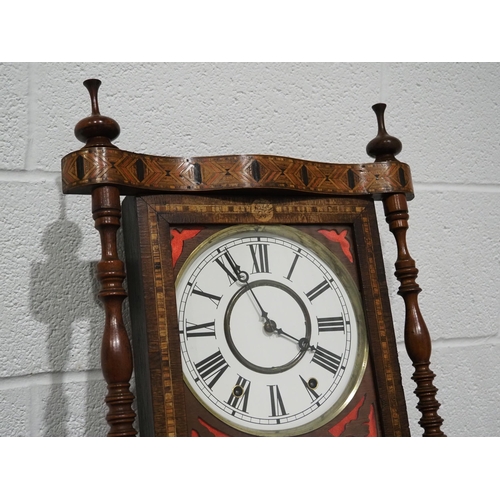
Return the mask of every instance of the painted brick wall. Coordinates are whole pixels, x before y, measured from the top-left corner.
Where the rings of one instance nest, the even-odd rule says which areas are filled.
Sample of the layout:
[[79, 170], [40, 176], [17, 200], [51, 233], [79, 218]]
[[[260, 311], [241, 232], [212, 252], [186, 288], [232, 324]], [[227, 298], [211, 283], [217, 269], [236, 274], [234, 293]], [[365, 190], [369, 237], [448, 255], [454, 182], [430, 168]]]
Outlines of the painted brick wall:
[[[103, 322], [103, 310], [95, 298], [97, 286], [92, 272], [100, 256], [98, 233], [93, 228], [89, 196], [61, 196], [60, 181], [60, 158], [81, 146], [72, 133], [76, 122], [90, 113], [89, 100], [82, 81], [92, 77], [101, 78], [100, 112], [117, 120], [123, 132], [115, 143], [123, 149], [151, 154], [179, 156], [253, 153], [283, 155], [321, 161], [349, 162], [368, 161], [364, 146], [375, 134], [375, 119], [370, 105], [380, 101], [387, 102], [387, 130], [404, 142], [399, 158], [411, 165], [417, 197], [410, 204], [409, 248], [420, 270], [420, 305], [434, 341], [432, 360], [445, 431], [450, 436], [498, 436], [500, 427], [497, 398], [499, 345], [499, 246], [500, 186], [495, 173], [500, 162], [498, 87], [500, 64], [338, 64], [124, 64], [11, 64], [0, 64], [0, 436], [96, 436], [105, 434], [103, 393], [105, 389], [99, 367], [99, 348]], [[396, 247], [381, 215], [384, 252], [399, 343], [412, 432], [420, 436], [411, 367], [402, 343], [403, 309], [392, 274]]]

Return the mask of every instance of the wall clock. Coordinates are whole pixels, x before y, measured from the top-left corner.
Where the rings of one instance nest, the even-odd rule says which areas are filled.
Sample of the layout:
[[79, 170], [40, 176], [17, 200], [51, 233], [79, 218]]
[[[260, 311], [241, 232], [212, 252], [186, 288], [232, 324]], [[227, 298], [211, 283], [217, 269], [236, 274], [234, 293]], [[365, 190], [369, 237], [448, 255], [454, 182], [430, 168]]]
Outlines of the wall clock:
[[[431, 341], [418, 306], [417, 270], [408, 250], [405, 237], [408, 226], [407, 200], [413, 197], [410, 168], [395, 158], [402, 144], [386, 133], [383, 115], [385, 105], [375, 105], [379, 131], [366, 149], [376, 162], [369, 164], [329, 164], [282, 157], [258, 155], [188, 158], [157, 157], [119, 150], [111, 142], [120, 133], [117, 122], [100, 114], [97, 101], [98, 79], [84, 82], [91, 95], [92, 115], [76, 124], [75, 133], [86, 145], [62, 159], [64, 193], [92, 195], [93, 216], [101, 236], [103, 252], [98, 268], [106, 314], [102, 348], [102, 369], [108, 384], [109, 435], [133, 435], [137, 433], [129, 383], [134, 365], [140, 435], [154, 436], [408, 436], [409, 428], [374, 206], [375, 200], [382, 200], [390, 230], [394, 233], [398, 250], [396, 273], [406, 308], [405, 345], [415, 368], [416, 392], [424, 436], [443, 436], [430, 363]], [[125, 330], [121, 310], [126, 294], [123, 284], [126, 274], [132, 327], [132, 347]], [[116, 235], [122, 212], [127, 270], [117, 256]], [[127, 195], [121, 207], [120, 195]]]

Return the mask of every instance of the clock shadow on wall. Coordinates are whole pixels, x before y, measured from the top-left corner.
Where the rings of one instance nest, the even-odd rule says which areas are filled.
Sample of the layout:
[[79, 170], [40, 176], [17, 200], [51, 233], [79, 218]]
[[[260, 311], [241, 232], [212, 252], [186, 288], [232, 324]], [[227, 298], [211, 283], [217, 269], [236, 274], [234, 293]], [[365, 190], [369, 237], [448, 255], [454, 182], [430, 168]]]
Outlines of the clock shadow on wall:
[[[65, 198], [61, 196], [59, 218], [44, 230], [42, 238], [42, 245], [45, 258], [43, 262], [36, 262], [31, 265], [30, 276], [30, 304], [32, 317], [47, 327], [45, 342], [48, 370], [52, 380], [48, 386], [37, 386], [43, 409], [43, 421], [41, 433], [46, 436], [67, 436], [76, 433], [81, 434], [81, 429], [72, 430], [68, 423], [72, 418], [70, 408], [70, 400], [75, 398], [68, 389], [70, 385], [63, 382], [64, 372], [86, 371], [91, 367], [97, 368], [99, 364], [100, 331], [103, 323], [99, 319], [102, 306], [97, 297], [98, 285], [95, 275], [96, 262], [80, 261], [77, 256], [82, 240], [82, 233], [77, 224], [68, 220], [66, 216]], [[85, 418], [83, 433], [87, 435], [99, 435], [102, 431], [92, 428], [92, 423], [101, 421], [102, 405], [97, 398], [103, 384], [101, 380], [85, 381], [86, 391], [84, 396]], [[83, 360], [79, 361], [76, 357], [83, 355]]]

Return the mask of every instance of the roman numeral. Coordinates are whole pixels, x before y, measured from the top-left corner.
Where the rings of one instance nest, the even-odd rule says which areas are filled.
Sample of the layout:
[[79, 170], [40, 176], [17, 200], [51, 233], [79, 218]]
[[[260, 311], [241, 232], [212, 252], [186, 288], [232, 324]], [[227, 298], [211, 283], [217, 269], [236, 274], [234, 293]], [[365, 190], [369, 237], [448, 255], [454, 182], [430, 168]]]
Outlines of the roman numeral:
[[235, 385], [227, 402], [229, 405], [236, 409], [242, 409], [240, 410], [246, 414], [251, 382], [239, 376]]
[[337, 372], [341, 361], [341, 357], [319, 346], [315, 349], [315, 353], [312, 359], [312, 361], [329, 371], [335, 376]]
[[344, 321], [342, 316], [338, 317], [333, 317], [317, 318], [318, 324], [318, 328], [319, 332], [325, 332], [344, 331]]
[[[315, 379], [311, 379], [308, 383], [303, 377], [299, 375], [300, 378], [306, 390], [310, 397], [312, 402], [316, 401], [319, 397], [319, 395], [314, 391], [314, 387], [317, 385], [317, 381]], [[317, 402], [315, 403], [319, 406], [321, 405]]]
[[306, 295], [309, 299], [311, 302], [320, 295], [324, 292], [330, 288], [329, 284], [326, 279], [325, 280], [308, 292]]
[[[233, 258], [227, 250], [219, 256], [215, 260], [220, 267], [224, 270], [228, 277], [231, 284], [238, 280], [238, 276], [240, 273], [240, 267], [236, 263]], [[230, 266], [230, 269], [224, 264], [224, 258]]]
[[252, 256], [253, 262], [253, 268], [252, 273], [269, 273], [268, 244], [251, 244], [249, 245]]
[[[284, 405], [278, 385], [269, 385], [270, 393], [271, 416], [274, 417], [285, 415], [287, 414]], [[279, 424], [279, 418], [278, 421]]]
[[291, 277], [297, 263], [299, 256], [300, 258], [299, 254], [295, 254], [295, 256], [291, 266], [288, 275], [284, 278], [286, 279], [290, 281], [291, 281]]
[[203, 360], [195, 364], [195, 366], [201, 378], [206, 382], [210, 390], [220, 378], [229, 366], [223, 357], [219, 350], [213, 354], [209, 356]]
[[194, 337], [198, 337], [215, 336], [215, 322], [214, 321], [201, 324], [197, 324], [189, 323], [185, 330], [188, 338]]
[[196, 285], [195, 286], [192, 291], [193, 294], [196, 294], [207, 298], [211, 300], [217, 307], [222, 297], [211, 294], [203, 291]]

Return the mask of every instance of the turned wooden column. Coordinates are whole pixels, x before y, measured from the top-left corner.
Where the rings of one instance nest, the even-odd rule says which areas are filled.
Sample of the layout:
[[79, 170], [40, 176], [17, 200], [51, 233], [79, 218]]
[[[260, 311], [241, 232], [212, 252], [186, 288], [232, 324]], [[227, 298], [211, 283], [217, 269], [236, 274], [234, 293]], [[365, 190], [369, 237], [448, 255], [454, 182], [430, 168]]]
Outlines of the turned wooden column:
[[[130, 390], [130, 381], [133, 369], [132, 352], [130, 342], [122, 318], [122, 304], [127, 295], [123, 287], [123, 282], [126, 277], [124, 263], [118, 258], [116, 234], [120, 226], [121, 210], [119, 187], [104, 185], [92, 189], [92, 210], [96, 228], [100, 233], [102, 256], [97, 266], [97, 276], [101, 284], [99, 296], [105, 307], [105, 323], [101, 351], [101, 363], [103, 374], [108, 386], [108, 392], [105, 400], [109, 409], [106, 418], [110, 428], [107, 436], [135, 436], [137, 433], [133, 426], [136, 416], [131, 407], [134, 397]], [[78, 139], [86, 143], [85, 147], [102, 147], [115, 148], [111, 141], [118, 137], [120, 130], [118, 124], [112, 119], [101, 115], [98, 108], [97, 93], [101, 82], [97, 80], [88, 80], [83, 83], [89, 91], [92, 104], [92, 115], [80, 121], [75, 128], [75, 134]]]
[[[440, 405], [436, 398], [437, 389], [433, 384], [435, 375], [430, 368], [431, 340], [428, 330], [419, 307], [418, 294], [422, 291], [416, 281], [418, 270], [409, 252], [406, 239], [409, 218], [407, 200], [405, 194], [396, 193], [385, 196], [383, 201], [386, 220], [395, 238], [397, 247], [397, 259], [395, 265], [395, 275], [400, 283], [398, 294], [403, 298], [405, 305], [405, 327], [404, 336], [406, 349], [415, 369], [412, 379], [414, 380], [417, 386], [415, 393], [418, 399], [417, 407], [422, 415], [419, 423], [424, 430], [423, 437], [441, 437], [446, 435], [440, 430], [443, 420], [438, 413]], [[373, 108], [376, 114], [378, 122], [378, 135], [367, 145], [367, 153], [378, 161], [398, 161], [394, 158], [402, 149], [402, 144], [398, 139], [389, 135], [385, 128], [384, 118], [385, 104], [376, 104]]]
[[405, 329], [404, 336], [406, 349], [415, 369], [412, 379], [414, 380], [417, 386], [415, 393], [419, 400], [417, 407], [423, 415], [419, 422], [424, 431], [424, 436], [445, 436], [440, 427], [444, 421], [438, 414], [439, 404], [436, 398], [437, 389], [433, 384], [435, 375], [430, 368], [431, 344], [430, 336], [418, 303], [418, 294], [422, 291], [416, 281], [418, 271], [407, 247], [406, 236], [408, 228], [408, 209], [405, 194], [394, 194], [384, 198], [384, 207], [387, 223], [396, 240], [398, 255], [395, 265], [395, 275], [401, 284], [398, 293], [404, 299], [406, 312], [405, 317]]
[[103, 374], [108, 386], [108, 393], [105, 399], [109, 409], [106, 419], [110, 427], [108, 436], [133, 436], [137, 434], [133, 426], [135, 414], [131, 407], [134, 397], [130, 390], [130, 383], [133, 367], [131, 345], [123, 322], [122, 311], [122, 304], [127, 295], [122, 285], [123, 281], [126, 277], [124, 264], [118, 257], [116, 239], [117, 230], [120, 226], [121, 211], [119, 189], [112, 186], [102, 186], [94, 189], [92, 193], [92, 210], [96, 228], [101, 236], [102, 257], [97, 266], [97, 275], [102, 287], [99, 293], [99, 298], [103, 301], [105, 310], [105, 324], [101, 350], [101, 362]]

